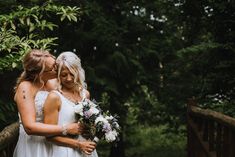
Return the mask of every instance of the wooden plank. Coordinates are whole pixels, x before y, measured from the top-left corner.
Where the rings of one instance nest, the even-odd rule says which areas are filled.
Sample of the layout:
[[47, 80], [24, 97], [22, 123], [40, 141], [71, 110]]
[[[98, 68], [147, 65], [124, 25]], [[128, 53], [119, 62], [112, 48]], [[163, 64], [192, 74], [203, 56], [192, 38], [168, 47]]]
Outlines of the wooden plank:
[[204, 120], [203, 134], [203, 141], [208, 141], [209, 137], [208, 139], [209, 136], [208, 135], [208, 121], [206, 120]]
[[209, 139], [209, 150], [212, 151], [215, 149], [215, 131], [214, 122], [213, 121], [209, 121], [208, 129]]
[[222, 155], [222, 150], [221, 152], [222, 148], [222, 143], [221, 145], [222, 141], [222, 127], [218, 122], [217, 126], [216, 131], [217, 129], [216, 133], [217, 131], [216, 140], [216, 153], [217, 157], [221, 157]]
[[229, 147], [228, 145], [229, 149], [229, 156], [227, 157], [235, 157], [235, 132], [231, 130], [229, 130]]
[[198, 131], [197, 127], [191, 119], [191, 118], [188, 119], [189, 123], [189, 124], [192, 129], [191, 129], [195, 135], [196, 135], [197, 139], [202, 147], [203, 149], [203, 151], [207, 157], [216, 157], [216, 152], [214, 151], [209, 151], [209, 143], [204, 141], [203, 140], [203, 133]]
[[221, 113], [206, 109], [202, 109], [198, 107], [192, 106], [190, 106], [188, 110], [189, 114], [192, 115], [200, 117], [204, 119], [211, 120], [215, 121], [228, 127], [234, 130], [235, 130], [235, 119], [231, 117], [225, 115]]
[[188, 104], [187, 111], [187, 118], [189, 131], [192, 132], [188, 138], [194, 139], [194, 143], [192, 140], [188, 139], [188, 143], [190, 143], [191, 147], [188, 151], [188, 157], [235, 157], [235, 119], [233, 118], [214, 111], [197, 107], [195, 102], [191, 102], [192, 105]]

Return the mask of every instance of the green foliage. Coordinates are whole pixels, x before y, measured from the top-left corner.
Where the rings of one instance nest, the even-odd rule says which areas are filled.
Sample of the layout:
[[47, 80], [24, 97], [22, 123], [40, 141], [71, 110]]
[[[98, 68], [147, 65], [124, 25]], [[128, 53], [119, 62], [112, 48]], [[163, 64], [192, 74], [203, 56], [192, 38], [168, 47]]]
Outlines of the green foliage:
[[17, 67], [21, 67], [21, 63], [23, 55], [31, 48], [46, 49], [51, 46], [56, 44], [53, 42], [58, 38], [49, 38], [39, 39], [37, 40], [32, 37], [34, 35], [30, 35], [31, 39], [28, 39], [24, 37], [20, 38], [17, 34], [15, 30], [9, 29], [11, 30], [3, 30], [0, 34], [0, 41], [2, 44], [0, 47], [1, 56], [4, 56], [0, 58], [0, 71], [13, 69]]
[[130, 98], [124, 105], [127, 106], [128, 109], [127, 124], [132, 125], [141, 124], [156, 125], [160, 125], [161, 123], [165, 123], [165, 119], [168, 115], [165, 112], [165, 106], [159, 102], [156, 96], [153, 91], [150, 91], [146, 85], [141, 85], [138, 93], [134, 92]]
[[51, 3], [46, 3], [42, 6], [37, 5], [33, 7], [29, 8], [22, 6], [18, 6], [15, 11], [4, 15], [0, 15], [0, 24], [1, 28], [0, 39], [1, 44], [0, 49], [1, 56], [0, 63], [0, 71], [5, 70], [10, 70], [19, 67], [22, 57], [28, 50], [33, 48], [44, 49], [50, 49], [51, 47], [56, 45], [55, 41], [59, 37], [47, 37], [47, 31], [53, 31], [58, 25], [51, 19], [56, 18], [60, 18], [61, 21], [67, 20], [77, 22], [77, 18], [80, 11], [79, 7], [62, 6]]
[[181, 58], [183, 58], [187, 56], [187, 57], [196, 58], [194, 57], [202, 54], [208, 51], [212, 51], [210, 50], [218, 48], [222, 45], [218, 43], [200, 43], [199, 45], [195, 45], [181, 49], [177, 52], [177, 55]]
[[0, 110], [0, 130], [1, 130], [6, 126], [12, 123], [17, 121], [18, 117], [17, 116], [17, 112], [16, 105], [13, 103], [8, 103], [1, 101], [0, 102], [0, 107], [1, 105]]
[[[165, 133], [165, 131], [169, 126], [162, 125], [158, 127], [151, 127], [144, 125], [138, 125], [140, 126], [132, 127], [132, 130], [127, 130], [128, 133], [125, 138], [129, 141], [126, 142], [127, 146], [126, 153], [128, 157], [156, 157], [154, 156], [163, 157], [182, 157], [186, 156], [185, 148], [186, 146], [186, 138], [184, 134]], [[184, 126], [179, 128], [185, 130]]]

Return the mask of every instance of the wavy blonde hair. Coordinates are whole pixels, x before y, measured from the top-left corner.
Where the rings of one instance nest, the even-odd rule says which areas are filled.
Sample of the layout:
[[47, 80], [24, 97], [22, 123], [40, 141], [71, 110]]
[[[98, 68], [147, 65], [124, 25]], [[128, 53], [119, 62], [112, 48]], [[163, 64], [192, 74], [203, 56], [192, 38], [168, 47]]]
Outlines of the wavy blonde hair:
[[58, 70], [58, 80], [60, 85], [59, 89], [60, 91], [62, 87], [61, 84], [60, 76], [61, 72], [63, 66], [64, 67], [68, 68], [69, 71], [74, 75], [74, 79], [75, 89], [77, 91], [81, 94], [81, 92], [83, 89], [87, 89], [87, 85], [85, 81], [85, 72], [81, 65], [81, 61], [80, 59], [75, 53], [67, 51], [62, 53], [57, 57], [56, 62]]
[[19, 78], [18, 78], [16, 83], [15, 90], [17, 90], [17, 88], [21, 82], [25, 81], [29, 81], [33, 83], [34, 83], [37, 81], [38, 81], [42, 84], [42, 88], [43, 87], [45, 83], [42, 79], [41, 76], [45, 68], [45, 58], [49, 57], [53, 57], [54, 58], [53, 54], [52, 56], [48, 51], [45, 50], [33, 49], [26, 53], [26, 54], [23, 59], [23, 70], [24, 70], [21, 74]]

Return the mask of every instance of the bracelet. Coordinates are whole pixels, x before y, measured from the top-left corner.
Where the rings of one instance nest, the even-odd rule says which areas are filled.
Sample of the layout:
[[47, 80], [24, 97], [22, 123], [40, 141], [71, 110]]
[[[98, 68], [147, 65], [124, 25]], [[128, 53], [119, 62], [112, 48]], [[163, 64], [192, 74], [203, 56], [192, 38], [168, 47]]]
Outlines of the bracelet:
[[65, 124], [63, 124], [62, 127], [62, 135], [67, 135], [67, 128]]

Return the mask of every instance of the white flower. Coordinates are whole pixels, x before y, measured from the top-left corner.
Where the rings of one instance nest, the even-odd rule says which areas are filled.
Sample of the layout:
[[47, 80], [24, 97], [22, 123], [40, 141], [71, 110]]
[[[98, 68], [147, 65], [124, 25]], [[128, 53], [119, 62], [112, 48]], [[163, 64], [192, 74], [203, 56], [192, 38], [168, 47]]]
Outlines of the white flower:
[[89, 106], [94, 107], [98, 106], [93, 102], [90, 100], [88, 100], [89, 104]]
[[111, 116], [106, 116], [105, 119], [110, 120], [111, 120], [115, 117]]
[[117, 135], [118, 135], [116, 131], [117, 130], [112, 130], [114, 131], [110, 131], [106, 133], [105, 134], [105, 138], [107, 142], [111, 142], [115, 140]]
[[82, 117], [83, 115], [83, 105], [81, 104], [79, 104], [75, 106], [74, 109], [75, 113], [80, 114]]
[[99, 114], [100, 111], [96, 108], [95, 107], [91, 107], [89, 110], [91, 113], [96, 115]]
[[113, 124], [115, 128], [119, 129], [120, 127], [118, 123], [116, 122], [113, 123]]
[[88, 99], [86, 99], [82, 102], [84, 106], [87, 105], [91, 107], [96, 107], [97, 105], [92, 101]]
[[96, 118], [95, 123], [96, 124], [100, 122], [107, 123], [109, 122], [101, 115], [100, 116]]

